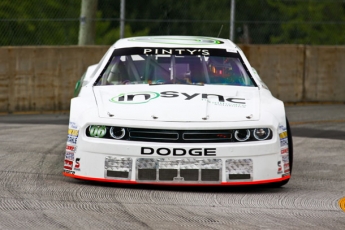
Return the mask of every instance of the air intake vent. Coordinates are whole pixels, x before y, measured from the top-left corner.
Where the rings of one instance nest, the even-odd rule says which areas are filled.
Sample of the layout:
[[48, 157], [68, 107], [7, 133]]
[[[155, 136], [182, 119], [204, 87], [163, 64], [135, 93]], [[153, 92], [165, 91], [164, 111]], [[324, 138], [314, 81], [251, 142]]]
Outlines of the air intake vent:
[[177, 131], [156, 130], [136, 129], [129, 129], [129, 138], [134, 140], [135, 139], [155, 140], [156, 141], [162, 140], [167, 141], [176, 141], [179, 139], [179, 135]]
[[222, 163], [221, 159], [208, 159], [186, 158], [182, 159], [162, 158], [139, 158], [136, 163], [137, 169], [137, 181], [150, 181], [163, 182], [194, 183], [205, 182], [214, 183], [220, 183], [221, 179]]
[[187, 142], [194, 143], [203, 142], [201, 143], [210, 142], [232, 142], [232, 130], [202, 130], [198, 131], [166, 130], [142, 129], [129, 128], [129, 140], [144, 141], [165, 142], [169, 142], [185, 143]]

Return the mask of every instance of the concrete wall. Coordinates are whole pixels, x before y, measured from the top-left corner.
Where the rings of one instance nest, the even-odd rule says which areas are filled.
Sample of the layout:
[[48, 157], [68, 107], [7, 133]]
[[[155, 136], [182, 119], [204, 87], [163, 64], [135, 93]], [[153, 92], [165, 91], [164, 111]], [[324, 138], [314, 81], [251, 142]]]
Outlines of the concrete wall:
[[55, 47], [4, 47], [0, 48], [0, 112], [41, 111], [49, 111], [68, 110], [76, 81], [78, 80], [89, 65], [97, 63], [109, 47]]
[[251, 65], [255, 68], [262, 79], [267, 85], [275, 97], [287, 102], [298, 102], [303, 100], [303, 87], [305, 56], [304, 57], [305, 47], [301, 45], [251, 45], [249, 46], [242, 46], [241, 48], [248, 58]]
[[[68, 110], [76, 81], [79, 79], [89, 65], [97, 63], [107, 50], [108, 46], [91, 46], [83, 47], [73, 46], [59, 47], [55, 46], [49, 47], [39, 46], [41, 47], [0, 47], [0, 112], [9, 113], [31, 111], [55, 111]], [[345, 102], [345, 47], [337, 46], [315, 46], [293, 45], [242, 45], [241, 47], [251, 63], [268, 86], [274, 96], [286, 102]]]
[[270, 89], [274, 96], [286, 102], [345, 102], [345, 46], [316, 46], [294, 45], [248, 45], [246, 46], [240, 46], [248, 58], [251, 64], [258, 72], [260, 76]]
[[304, 83], [305, 91], [305, 96], [302, 100], [309, 101], [340, 101], [345, 102], [345, 47], [339, 47], [317, 46], [313, 47], [308, 45], [306, 48], [305, 77]]

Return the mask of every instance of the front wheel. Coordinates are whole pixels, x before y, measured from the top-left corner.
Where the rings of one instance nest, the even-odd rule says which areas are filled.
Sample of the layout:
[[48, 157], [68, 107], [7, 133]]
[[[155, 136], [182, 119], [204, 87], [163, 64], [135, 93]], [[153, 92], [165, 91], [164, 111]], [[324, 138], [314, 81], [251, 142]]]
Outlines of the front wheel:
[[287, 131], [288, 137], [287, 135], [288, 140], [289, 156], [289, 160], [290, 174], [292, 174], [293, 158], [293, 144], [292, 135], [289, 123], [287, 118], [286, 117]]

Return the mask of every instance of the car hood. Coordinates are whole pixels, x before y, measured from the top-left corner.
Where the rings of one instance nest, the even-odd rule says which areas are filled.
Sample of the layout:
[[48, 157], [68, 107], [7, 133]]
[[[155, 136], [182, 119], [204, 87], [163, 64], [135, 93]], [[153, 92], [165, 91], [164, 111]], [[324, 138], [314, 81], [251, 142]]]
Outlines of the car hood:
[[258, 87], [248, 87], [213, 85], [195, 86], [197, 85], [121, 85], [119, 86], [97, 86], [93, 87], [94, 94], [97, 101], [99, 116], [104, 118], [125, 119], [129, 120], [185, 122], [208, 121], [233, 121], [258, 120], [260, 115], [260, 97]]

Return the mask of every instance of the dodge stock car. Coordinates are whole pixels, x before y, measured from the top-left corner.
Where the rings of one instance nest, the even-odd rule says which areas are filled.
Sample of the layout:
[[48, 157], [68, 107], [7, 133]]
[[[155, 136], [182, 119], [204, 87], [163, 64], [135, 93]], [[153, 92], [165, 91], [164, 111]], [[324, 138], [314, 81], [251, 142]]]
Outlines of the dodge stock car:
[[271, 184], [275, 186], [282, 186], [288, 182], [291, 174], [293, 155], [291, 134], [283, 102], [273, 97], [267, 87], [253, 68], [239, 47], [227, 39], [187, 36], [147, 36], [121, 39], [111, 46], [98, 64], [90, 66], [76, 85], [75, 96], [71, 101], [69, 127], [64, 162], [64, 176], [93, 181], [137, 184], [226, 186], [234, 185]]

